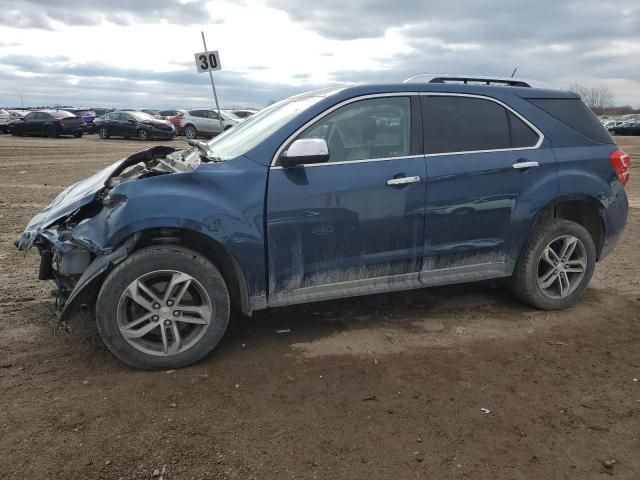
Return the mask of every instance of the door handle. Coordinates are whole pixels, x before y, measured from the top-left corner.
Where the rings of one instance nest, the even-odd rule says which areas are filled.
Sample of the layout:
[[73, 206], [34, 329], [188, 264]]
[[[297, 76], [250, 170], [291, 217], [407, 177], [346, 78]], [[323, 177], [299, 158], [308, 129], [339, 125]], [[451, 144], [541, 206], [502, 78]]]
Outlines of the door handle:
[[394, 186], [411, 184], [420, 182], [421, 178], [418, 176], [407, 176], [409, 177], [392, 178], [387, 180], [386, 183], [389, 186]]
[[513, 164], [512, 167], [515, 169], [526, 169], [539, 166], [539, 163], [536, 161], [521, 161], [523, 162], [518, 162]]

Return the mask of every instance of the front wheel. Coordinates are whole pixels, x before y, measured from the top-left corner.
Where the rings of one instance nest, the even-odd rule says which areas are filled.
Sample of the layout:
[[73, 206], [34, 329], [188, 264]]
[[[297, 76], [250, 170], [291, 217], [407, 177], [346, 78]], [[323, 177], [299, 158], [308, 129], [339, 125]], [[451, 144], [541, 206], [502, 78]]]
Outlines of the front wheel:
[[73, 137], [80, 138], [84, 135], [81, 133], [77, 133], [73, 135], [75, 136]]
[[108, 129], [105, 127], [100, 127], [98, 131], [98, 133], [101, 139], [108, 139], [110, 135]]
[[516, 296], [523, 301], [543, 310], [549, 310], [566, 308], [572, 305], [581, 297], [591, 278], [595, 267], [596, 257], [596, 250], [594, 242], [588, 231], [577, 223], [561, 219], [554, 219], [540, 225], [522, 251], [514, 272], [512, 287]]
[[100, 291], [96, 305], [96, 319], [99, 332], [105, 344], [114, 355], [129, 365], [144, 369], [163, 369], [184, 367], [200, 360], [212, 351], [219, 342], [227, 327], [230, 309], [229, 295], [223, 277], [213, 264], [197, 253], [180, 247], [149, 247], [132, 254], [109, 274]]
[[137, 135], [138, 139], [144, 141], [148, 139], [149, 135], [146, 129], [139, 129], [137, 133]]
[[195, 127], [191, 125], [190, 125], [185, 128], [185, 136], [189, 139], [196, 139], [197, 137], [197, 131]]

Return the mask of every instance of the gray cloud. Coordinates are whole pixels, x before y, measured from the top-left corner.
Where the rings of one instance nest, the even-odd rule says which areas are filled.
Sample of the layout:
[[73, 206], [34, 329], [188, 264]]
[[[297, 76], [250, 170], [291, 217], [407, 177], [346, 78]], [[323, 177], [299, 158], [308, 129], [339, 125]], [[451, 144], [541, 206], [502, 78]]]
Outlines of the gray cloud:
[[164, 22], [183, 25], [199, 23], [219, 23], [220, 20], [212, 19], [206, 7], [206, 0], [193, 0], [183, 3], [173, 0], [65, 0], [64, 4], [48, 0], [23, 0], [16, 2], [9, 0], [0, 0], [0, 25], [4, 25], [18, 28], [54, 29], [54, 21], [70, 26], [88, 26], [99, 25], [103, 20], [120, 25], [128, 25], [134, 22], [145, 23], [160, 23]]
[[[21, 92], [25, 95], [25, 100], [29, 105], [78, 104], [94, 106], [108, 105], [118, 107], [183, 107], [210, 106], [213, 102], [208, 76], [197, 74], [193, 68], [184, 68], [169, 72], [150, 72], [146, 70], [121, 68], [101, 63], [74, 63], [66, 56], [40, 57], [13, 55], [0, 56], [0, 105], [15, 106]], [[253, 80], [242, 73], [226, 70], [215, 73], [216, 85], [221, 102], [225, 105], [260, 107], [272, 102], [316, 86], [295, 87]], [[24, 76], [26, 72], [37, 75]]]
[[538, 0], [534, 2], [522, 0], [487, 0], [482, 2], [466, 0], [396, 0], [392, 2], [385, 0], [324, 0], [320, 2], [300, 2], [296, 0], [266, 0], [270, 6], [286, 11], [291, 19], [327, 38], [345, 41], [382, 37], [391, 30], [404, 40], [405, 50], [391, 57], [377, 59], [382, 67], [365, 71], [333, 71], [330, 76], [335, 80], [353, 82], [381, 82], [398, 81], [420, 72], [473, 73], [491, 75], [509, 75], [517, 65], [519, 75], [538, 79], [562, 89], [573, 82], [592, 84], [629, 84], [637, 87], [614, 92], [619, 102], [640, 101], [640, 78], [640, 57], [632, 51], [634, 45], [640, 44], [640, 3], [636, 0]]

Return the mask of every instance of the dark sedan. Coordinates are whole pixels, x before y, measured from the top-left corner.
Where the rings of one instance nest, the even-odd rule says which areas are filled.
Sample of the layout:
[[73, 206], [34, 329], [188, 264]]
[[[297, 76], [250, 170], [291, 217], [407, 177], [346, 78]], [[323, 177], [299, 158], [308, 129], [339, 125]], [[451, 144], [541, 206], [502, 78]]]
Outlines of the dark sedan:
[[17, 136], [43, 135], [52, 138], [62, 135], [72, 135], [76, 137], [81, 137], [86, 128], [86, 124], [84, 120], [67, 111], [61, 110], [41, 110], [30, 112], [23, 117], [11, 121], [8, 126], [10, 133]]
[[636, 136], [640, 135], [640, 123], [636, 122], [624, 122], [622, 124], [608, 128], [609, 132], [613, 135], [636, 135]]
[[141, 140], [146, 140], [152, 138], [171, 139], [177, 134], [171, 122], [157, 119], [150, 115], [143, 112], [133, 111], [117, 111], [94, 120], [93, 124], [94, 128], [101, 138], [106, 139], [113, 136], [128, 138], [136, 137]]

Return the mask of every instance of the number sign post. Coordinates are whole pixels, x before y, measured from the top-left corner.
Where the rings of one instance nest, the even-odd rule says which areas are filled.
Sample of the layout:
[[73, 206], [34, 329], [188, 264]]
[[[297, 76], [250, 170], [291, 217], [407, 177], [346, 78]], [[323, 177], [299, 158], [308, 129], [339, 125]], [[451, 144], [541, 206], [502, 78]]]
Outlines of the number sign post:
[[215, 70], [220, 70], [221, 66], [218, 51], [207, 51], [206, 41], [205, 39], [204, 32], [201, 32], [205, 52], [195, 53], [195, 60], [198, 73], [203, 73], [208, 72], [210, 79], [216, 105], [217, 113], [219, 118], [221, 133], [224, 131], [224, 127], [222, 117], [220, 111], [217, 95], [212, 72]]

